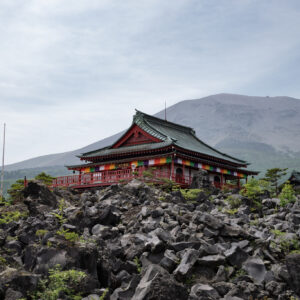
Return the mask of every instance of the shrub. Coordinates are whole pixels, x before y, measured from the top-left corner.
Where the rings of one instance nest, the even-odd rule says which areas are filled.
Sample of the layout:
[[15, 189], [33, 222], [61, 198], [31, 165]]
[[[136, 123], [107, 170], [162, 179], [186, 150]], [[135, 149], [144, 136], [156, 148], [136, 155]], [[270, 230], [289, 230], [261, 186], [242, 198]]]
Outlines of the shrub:
[[60, 266], [58, 265], [54, 268], [49, 270], [49, 276], [46, 280], [41, 280], [39, 286], [39, 290], [35, 292], [32, 298], [35, 299], [50, 300], [54, 300], [59, 299], [60, 294], [63, 293], [67, 296], [72, 299], [81, 299], [81, 294], [78, 290], [78, 284], [87, 276], [84, 272], [72, 269], [70, 270], [62, 271]]
[[49, 175], [44, 172], [41, 173], [35, 176], [35, 179], [49, 186], [53, 184], [52, 183], [53, 179], [55, 178]]
[[148, 178], [153, 178], [154, 177], [153, 170], [149, 169], [151, 170], [147, 170], [143, 171], [143, 177]]
[[52, 213], [59, 221], [61, 224], [65, 223], [66, 219], [64, 217], [64, 210], [66, 207], [65, 200], [62, 198], [59, 202], [59, 212], [57, 213]]
[[279, 193], [280, 205], [283, 206], [287, 205], [287, 204], [295, 201], [296, 197], [295, 198], [295, 193], [292, 186], [288, 181], [287, 183], [285, 183], [280, 194]]
[[157, 180], [162, 182], [160, 186], [161, 189], [165, 191], [169, 192], [173, 190], [178, 188], [178, 185], [174, 182], [171, 180], [167, 178], [157, 178]]
[[57, 234], [64, 237], [66, 240], [71, 242], [74, 243], [77, 241], [79, 241], [80, 238], [78, 234], [74, 232], [70, 232], [68, 229], [64, 230], [65, 229], [61, 229], [55, 233]]
[[6, 259], [4, 257], [0, 256], [0, 266], [3, 265], [7, 264], [6, 263]]
[[35, 235], [39, 237], [45, 235], [48, 231], [49, 230], [41, 229], [39, 230], [37, 230], [35, 234]]
[[138, 273], [141, 273], [142, 268], [138, 257], [136, 256], [133, 261], [134, 261], [134, 262], [136, 265]]
[[245, 196], [254, 201], [258, 201], [260, 197], [264, 192], [264, 191], [268, 190], [268, 185], [266, 181], [264, 180], [259, 180], [252, 178], [248, 181], [248, 182], [244, 184], [242, 189], [240, 192], [241, 195]]
[[236, 197], [234, 197], [231, 195], [229, 196], [228, 196], [226, 200], [229, 204], [232, 209], [237, 208], [239, 208], [242, 203], [241, 199]]
[[196, 199], [201, 191], [203, 190], [201, 189], [180, 189], [180, 191], [184, 198], [188, 201], [192, 201], [196, 200]]
[[237, 213], [238, 211], [238, 209], [236, 208], [232, 209], [229, 209], [225, 210], [225, 212], [231, 215], [233, 215]]
[[286, 255], [292, 251], [299, 251], [300, 249], [300, 245], [298, 239], [294, 238], [295, 239], [287, 239], [286, 237], [286, 233], [279, 230], [271, 230], [271, 233], [273, 233], [278, 241], [281, 251]]
[[22, 212], [15, 210], [17, 211], [14, 211], [2, 212], [0, 218], [0, 224], [6, 224], [10, 223], [14, 221], [18, 221], [19, 219], [23, 217], [27, 217], [28, 215], [28, 213], [26, 212]]
[[9, 189], [8, 188], [7, 192], [9, 195], [10, 200], [14, 201], [12, 202], [17, 202], [21, 201], [23, 197], [23, 193], [22, 192], [24, 188], [24, 181], [23, 179], [19, 179], [14, 183], [13, 183]]

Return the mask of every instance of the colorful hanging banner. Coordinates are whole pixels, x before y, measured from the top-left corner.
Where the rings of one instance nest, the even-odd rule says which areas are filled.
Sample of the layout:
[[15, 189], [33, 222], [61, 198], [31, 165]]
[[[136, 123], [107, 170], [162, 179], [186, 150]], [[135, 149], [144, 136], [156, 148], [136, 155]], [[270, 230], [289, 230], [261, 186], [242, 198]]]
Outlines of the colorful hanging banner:
[[136, 167], [145, 166], [153, 166], [171, 163], [172, 159], [171, 157], [166, 157], [162, 158], [158, 158], [149, 160], [139, 161], [134, 161], [126, 163], [118, 164], [110, 164], [94, 167], [83, 168], [81, 171], [85, 173], [97, 172], [107, 170], [114, 170], [118, 169], [127, 168], [135, 169]]
[[[168, 164], [172, 162], [172, 157], [164, 157], [162, 158], [158, 158], [149, 160], [139, 161], [134, 161], [126, 163], [118, 164], [110, 164], [94, 167], [83, 168], [81, 171], [85, 173], [97, 172], [101, 171], [121, 169], [128, 168], [134, 169], [138, 167], [145, 166], [154, 166], [159, 165]], [[224, 174], [227, 174], [242, 178], [246, 178], [248, 175], [229, 170], [211, 166], [209, 165], [182, 159], [180, 158], [175, 158], [173, 163], [175, 163], [196, 168]]]
[[175, 158], [174, 162], [178, 164], [180, 164], [193, 167], [210, 171], [225, 174], [227, 174], [242, 178], [246, 178], [248, 176], [245, 174], [239, 173], [234, 171], [226, 170], [228, 169], [223, 169], [200, 163], [181, 159], [182, 158]]

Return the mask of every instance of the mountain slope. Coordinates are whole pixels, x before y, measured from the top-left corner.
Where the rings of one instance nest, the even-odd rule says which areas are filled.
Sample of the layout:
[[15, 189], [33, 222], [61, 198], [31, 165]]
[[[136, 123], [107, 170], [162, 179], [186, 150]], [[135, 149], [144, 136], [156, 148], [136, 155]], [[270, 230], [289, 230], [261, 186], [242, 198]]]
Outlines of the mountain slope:
[[[167, 109], [167, 120], [193, 127], [200, 139], [224, 152], [252, 162], [252, 167], [261, 170], [277, 165], [300, 169], [300, 100], [288, 97], [257, 97], [228, 94], [218, 94], [199, 99], [181, 101]], [[7, 166], [6, 170], [14, 170], [30, 168], [43, 168], [78, 163], [79, 159], [75, 155], [110, 145], [123, 133], [119, 133], [77, 150], [63, 153], [42, 156]], [[155, 115], [164, 119], [164, 110]]]

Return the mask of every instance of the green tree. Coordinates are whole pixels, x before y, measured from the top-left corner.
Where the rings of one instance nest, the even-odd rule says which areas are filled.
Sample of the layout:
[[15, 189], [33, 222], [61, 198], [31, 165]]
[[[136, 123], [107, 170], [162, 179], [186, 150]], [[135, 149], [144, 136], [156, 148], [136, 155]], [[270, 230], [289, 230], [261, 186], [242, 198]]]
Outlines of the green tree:
[[276, 195], [277, 197], [279, 193], [278, 190], [278, 182], [282, 176], [286, 175], [287, 174], [286, 172], [287, 168], [282, 169], [280, 168], [271, 168], [273, 169], [268, 169], [266, 172], [264, 179], [265, 180], [270, 183], [271, 188], [272, 188]]
[[240, 194], [249, 198], [249, 199], [256, 200], [259, 198], [260, 194], [262, 194], [263, 190], [263, 188], [260, 182], [261, 181], [254, 178], [251, 178], [248, 182], [244, 184], [242, 190], [241, 188]]
[[11, 201], [16, 202], [21, 201], [22, 197], [23, 199], [23, 194], [22, 192], [24, 188], [24, 181], [23, 179], [19, 179], [14, 183], [10, 187], [7, 192]]
[[296, 198], [295, 195], [295, 191], [293, 189], [292, 185], [288, 182], [286, 183], [285, 183], [280, 194], [279, 193], [280, 204], [281, 206], [285, 206], [287, 204], [291, 202], [294, 202]]
[[46, 185], [50, 186], [51, 185], [54, 178], [55, 177], [51, 177], [53, 176], [47, 174], [44, 172], [41, 173], [35, 176], [35, 180], [37, 180], [45, 184]]

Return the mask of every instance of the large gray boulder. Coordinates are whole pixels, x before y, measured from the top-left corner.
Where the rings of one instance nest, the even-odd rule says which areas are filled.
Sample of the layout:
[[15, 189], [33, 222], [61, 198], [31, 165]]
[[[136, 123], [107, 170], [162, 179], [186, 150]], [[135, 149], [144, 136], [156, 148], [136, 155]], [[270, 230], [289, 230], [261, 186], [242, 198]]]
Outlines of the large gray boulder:
[[187, 249], [183, 256], [181, 261], [177, 268], [175, 269], [173, 273], [177, 280], [182, 280], [188, 276], [197, 260], [199, 256], [200, 252], [196, 250], [192, 249]]
[[243, 265], [243, 269], [247, 271], [248, 274], [252, 277], [253, 281], [259, 284], [263, 282], [267, 273], [264, 263], [262, 260], [263, 259], [251, 257], [246, 260]]
[[188, 299], [188, 293], [186, 287], [176, 281], [172, 275], [171, 275], [164, 269], [158, 265], [150, 264], [147, 268], [143, 273], [143, 276], [139, 284], [136, 289], [135, 293], [132, 298], [132, 300], [157, 300], [161, 299], [168, 300], [183, 300]]
[[246, 252], [238, 246], [234, 245], [228, 250], [224, 253], [225, 256], [231, 265], [236, 266], [240, 268], [242, 265], [242, 263], [248, 259], [248, 255], [247, 252]]
[[198, 283], [191, 288], [191, 291], [189, 296], [189, 300], [211, 300], [220, 299], [220, 296], [216, 290], [211, 286], [207, 284], [204, 284]]
[[210, 185], [208, 174], [208, 172], [200, 169], [197, 173], [193, 176], [191, 185], [190, 187], [194, 189], [205, 188], [209, 187]]
[[292, 289], [300, 296], [300, 254], [291, 254], [286, 257], [286, 264], [290, 279], [289, 282]]

